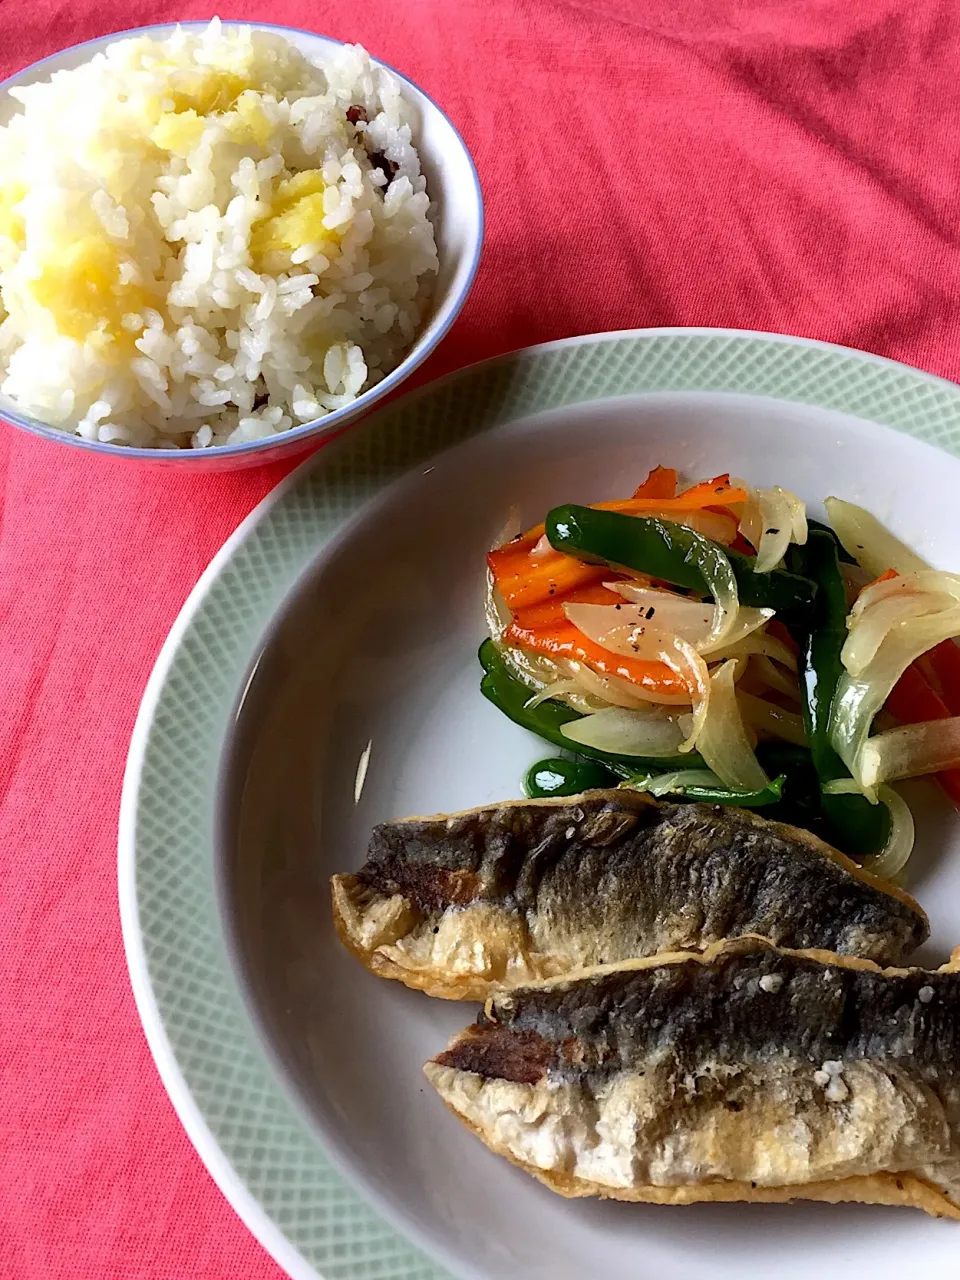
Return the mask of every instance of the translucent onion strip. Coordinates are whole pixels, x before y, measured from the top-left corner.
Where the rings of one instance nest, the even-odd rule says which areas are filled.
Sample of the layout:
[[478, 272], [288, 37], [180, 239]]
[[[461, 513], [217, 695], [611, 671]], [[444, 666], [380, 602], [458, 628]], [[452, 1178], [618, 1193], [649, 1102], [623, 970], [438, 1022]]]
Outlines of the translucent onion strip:
[[[874, 803], [880, 802], [887, 808], [890, 819], [890, 830], [886, 844], [881, 852], [864, 859], [862, 865], [874, 874], [883, 878], [893, 878], [903, 869], [911, 854], [915, 838], [915, 827], [913, 817], [908, 805], [892, 787], [881, 785], [877, 793], [869, 792], [867, 798]], [[842, 779], [827, 783], [823, 788], [824, 793], [829, 795], [862, 794], [861, 789], [853, 779]]]
[[960, 575], [938, 570], [926, 569], [920, 571], [893, 575], [873, 581], [861, 592], [850, 611], [850, 626], [866, 612], [892, 597], [944, 596], [960, 602]]
[[751, 668], [761, 682], [769, 688], [799, 704], [800, 700], [800, 692], [799, 683], [795, 674], [791, 677], [784, 673], [776, 663], [766, 656], [753, 656], [749, 659]]
[[825, 504], [829, 520], [846, 551], [875, 579], [891, 568], [901, 574], [913, 573], [929, 568], [926, 562], [898, 539], [869, 512], [860, 506], [831, 497], [826, 499]]
[[737, 664], [736, 660], [727, 660], [711, 674], [708, 710], [696, 738], [696, 745], [706, 764], [726, 785], [747, 790], [761, 789], [770, 781], [756, 758], [742, 719], [736, 691], [735, 679]]
[[[737, 622], [739, 607], [739, 595], [735, 577], [729, 559], [720, 548], [702, 538], [694, 538], [694, 544], [688, 556], [700, 571], [714, 600], [714, 610], [711, 628], [703, 643], [703, 651], [714, 649], [727, 641]], [[670, 593], [661, 592], [657, 595], [675, 600], [684, 598], [674, 596]], [[619, 591], [624, 584], [618, 584], [612, 588]], [[660, 623], [665, 630], [670, 629], [666, 624]]]
[[940, 720], [901, 726], [875, 735], [868, 739], [861, 754], [861, 776], [865, 786], [872, 787], [884, 782], [934, 773], [960, 765], [960, 716]]
[[845, 668], [854, 676], [859, 675], [875, 657], [880, 646], [892, 630], [910, 619], [935, 614], [951, 604], [950, 598], [943, 595], [910, 593], [904, 592], [878, 601], [868, 610], [858, 617], [852, 613], [848, 621], [850, 632], [843, 646], [841, 660]]
[[721, 549], [706, 541], [701, 541], [697, 548], [696, 563], [715, 603], [715, 614], [713, 624], [704, 644], [704, 651], [720, 647], [728, 638], [736, 624], [739, 608], [739, 595], [735, 576], [729, 559]]
[[915, 839], [915, 826], [912, 813], [907, 803], [894, 789], [888, 786], [880, 786], [879, 791], [880, 801], [887, 807], [890, 818], [890, 832], [884, 849], [878, 854], [864, 859], [863, 866], [877, 876], [890, 879], [899, 874], [905, 866], [913, 850]]
[[832, 744], [852, 775], [862, 785], [861, 754], [874, 718], [909, 665], [929, 649], [942, 641], [960, 635], [960, 605], [955, 604], [941, 612], [900, 622], [883, 640], [871, 661], [857, 675], [844, 671], [838, 684], [831, 711], [830, 730]]
[[581, 692], [581, 686], [574, 680], [561, 680], [547, 685], [541, 690], [535, 694], [524, 704], [529, 710], [538, 706], [544, 701], [562, 698], [568, 694]]
[[562, 733], [573, 742], [599, 750], [621, 755], [654, 757], [675, 755], [681, 746], [682, 734], [677, 722], [661, 714], [609, 707], [562, 726]]
[[749, 496], [741, 518], [740, 533], [758, 551], [753, 571], [760, 573], [770, 572], [781, 562], [791, 542], [803, 545], [807, 539], [806, 505], [793, 493], [778, 486], [757, 490], [737, 480], [747, 491]]
[[799, 746], [807, 746], [807, 736], [802, 715], [786, 710], [764, 699], [738, 689], [737, 697], [743, 721], [757, 731]]
[[709, 655], [712, 660], [731, 657], [739, 657], [762, 656], [780, 664], [790, 671], [796, 673], [798, 668], [797, 658], [793, 651], [779, 639], [766, 633], [758, 631], [750, 634], [734, 643]]
[[[827, 795], [847, 795], [851, 794], [860, 795], [865, 794], [864, 790], [858, 782], [852, 778], [841, 778], [825, 782], [822, 787], [822, 792]], [[872, 803], [878, 803], [875, 794], [871, 793], [870, 798]]]
[[692, 718], [688, 735], [678, 749], [682, 752], [692, 751], [703, 728], [708, 713], [711, 696], [711, 679], [705, 662], [693, 647], [677, 636], [662, 636], [656, 646], [657, 658], [671, 668], [686, 684], [692, 699]]
[[849, 635], [840, 654], [846, 670], [839, 681], [831, 712], [831, 741], [856, 781], [864, 786], [862, 753], [874, 719], [906, 668], [926, 651], [942, 641], [960, 635], [960, 576], [931, 570], [904, 573], [871, 585], [861, 594], [848, 619]]
[[636, 647], [632, 649], [632, 655], [641, 660], [660, 662], [668, 666], [683, 682], [688, 690], [692, 707], [691, 732], [678, 748], [681, 752], [691, 751], [706, 715], [710, 697], [710, 679], [706, 664], [703, 659], [691, 645], [675, 634], [661, 632], [650, 626], [646, 626], [642, 635], [636, 636]]
[[704, 655], [713, 653], [719, 646], [728, 647], [763, 627], [774, 615], [774, 611], [766, 608], [738, 608], [734, 622], [719, 641], [714, 638], [717, 622], [716, 608], [712, 605], [663, 591], [630, 583], [605, 583], [629, 603], [619, 608], [611, 605], [566, 605], [565, 614], [572, 623], [597, 643], [628, 656], [635, 656], [636, 650], [631, 641], [631, 634], [636, 628], [651, 625], [662, 631], [678, 634]]
[[808, 524], [806, 512], [806, 505], [798, 496], [787, 490], [783, 490], [791, 513], [792, 535], [792, 542], [800, 546], [806, 545], [808, 537]]
[[634, 778], [619, 785], [623, 789], [636, 790], [655, 796], [682, 794], [687, 787], [707, 787], [716, 788], [724, 786], [721, 779], [709, 770], [682, 770], [676, 772], [642, 778]]
[[588, 638], [611, 652], [635, 658], [647, 647], [642, 640], [646, 632], [675, 634], [695, 645], [710, 633], [714, 613], [713, 606], [646, 589], [638, 589], [638, 594], [658, 602], [645, 605], [625, 604], [621, 606], [590, 604], [566, 604], [563, 609], [567, 619]]

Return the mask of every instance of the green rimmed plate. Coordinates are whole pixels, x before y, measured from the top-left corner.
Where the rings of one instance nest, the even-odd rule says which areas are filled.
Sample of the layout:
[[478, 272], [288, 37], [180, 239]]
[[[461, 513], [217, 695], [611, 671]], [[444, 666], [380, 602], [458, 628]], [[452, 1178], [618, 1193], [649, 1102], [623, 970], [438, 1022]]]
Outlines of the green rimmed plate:
[[[960, 392], [953, 385], [876, 357], [802, 340], [728, 331], [662, 330], [579, 338], [535, 348], [454, 375], [382, 410], [299, 469], [244, 522], [203, 575], [172, 631], [148, 685], [133, 738], [124, 789], [120, 836], [120, 907], [133, 986], [151, 1049], [182, 1121], [222, 1191], [289, 1274], [340, 1280], [420, 1280], [454, 1274], [476, 1277], [679, 1277], [698, 1267], [714, 1277], [759, 1275], [776, 1263], [779, 1276], [840, 1274], [852, 1248], [876, 1276], [901, 1274], [907, 1255], [934, 1276], [951, 1274], [952, 1229], [904, 1214], [853, 1208], [651, 1210], [631, 1206], [565, 1204], [486, 1155], [424, 1091], [415, 1070], [474, 1010], [433, 1004], [370, 978], [333, 947], [323, 886], [326, 874], [360, 863], [363, 831], [381, 816], [453, 808], [513, 794], [536, 746], [480, 704], [472, 653], [480, 634], [478, 556], [516, 501], [534, 517], [554, 497], [595, 500], [662, 460], [696, 473], [733, 469], [762, 483], [779, 481], [815, 500], [837, 488], [862, 499], [934, 560], [948, 564], [958, 531], [953, 505], [960, 465], [917, 441], [956, 451], [960, 441]], [[959, 892], [941, 848], [953, 838], [943, 813], [932, 811], [913, 887], [930, 910], [940, 952], [960, 933]], [[390, 603], [390, 633], [376, 608]], [[376, 662], [387, 636], [392, 662]]]

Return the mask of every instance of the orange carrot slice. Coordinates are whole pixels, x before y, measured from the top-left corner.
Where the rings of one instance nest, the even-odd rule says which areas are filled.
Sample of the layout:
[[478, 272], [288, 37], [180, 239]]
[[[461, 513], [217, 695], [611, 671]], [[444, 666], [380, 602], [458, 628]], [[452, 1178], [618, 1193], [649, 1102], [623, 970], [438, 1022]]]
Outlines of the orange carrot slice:
[[503, 638], [505, 643], [529, 651], [552, 657], [563, 657], [582, 662], [600, 675], [616, 675], [643, 689], [662, 694], [688, 695], [689, 691], [685, 683], [676, 673], [663, 663], [632, 658], [610, 652], [589, 639], [569, 622], [552, 627], [524, 628], [515, 622], [505, 630]]
[[645, 480], [634, 492], [633, 497], [640, 498], [673, 499], [676, 495], [678, 476], [677, 470], [659, 465], [650, 472]]

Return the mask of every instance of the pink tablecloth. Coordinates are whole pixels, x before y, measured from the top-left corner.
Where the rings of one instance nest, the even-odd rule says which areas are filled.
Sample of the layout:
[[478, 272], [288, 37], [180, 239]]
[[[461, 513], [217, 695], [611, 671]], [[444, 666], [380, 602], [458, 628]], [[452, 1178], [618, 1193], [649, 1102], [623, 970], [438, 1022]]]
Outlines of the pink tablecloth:
[[[406, 0], [332, 0], [320, 9], [294, 0], [233, 0], [221, 16], [268, 19], [357, 40], [411, 75], [447, 108], [475, 154], [488, 204], [487, 246], [474, 296], [429, 369], [431, 375], [522, 344], [600, 329], [663, 325], [735, 326], [812, 335], [894, 356], [947, 376], [960, 375], [960, 28], [940, 0]], [[0, 1275], [9, 1280], [268, 1277], [279, 1272], [234, 1216], [188, 1144], [161, 1087], [140, 1031], [124, 966], [115, 891], [115, 829], [124, 757], [141, 691], [165, 633], [203, 567], [233, 527], [288, 469], [284, 464], [233, 476], [188, 478], [76, 456], [1, 426], [0, 617]], [[4, 74], [60, 48], [104, 32], [211, 12], [162, 0], [1, 0], [0, 71]]]

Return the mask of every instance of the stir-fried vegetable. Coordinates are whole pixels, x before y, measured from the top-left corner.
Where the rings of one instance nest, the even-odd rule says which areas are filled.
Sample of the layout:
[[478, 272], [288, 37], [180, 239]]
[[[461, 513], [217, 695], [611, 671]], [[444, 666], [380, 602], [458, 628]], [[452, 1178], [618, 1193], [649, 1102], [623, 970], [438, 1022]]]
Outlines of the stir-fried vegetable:
[[572, 743], [619, 755], [659, 757], [670, 757], [679, 753], [684, 741], [684, 735], [676, 719], [656, 712], [642, 712], [610, 707], [565, 724], [562, 729], [563, 734]]
[[551, 547], [588, 563], [603, 563], [636, 571], [654, 579], [709, 595], [718, 583], [730, 583], [737, 591], [739, 604], [773, 609], [781, 616], [798, 614], [810, 606], [816, 591], [809, 581], [779, 569], [763, 575], [754, 574], [752, 558], [717, 545], [690, 530], [666, 520], [631, 516], [568, 504], [551, 510], [545, 523]]
[[[579, 712], [556, 701], [545, 701], [533, 708], [531, 690], [513, 675], [492, 641], [488, 639], [481, 644], [478, 654], [483, 671], [480, 690], [486, 698], [515, 723], [556, 746], [567, 749], [579, 756], [598, 761], [622, 778], [634, 776], [641, 771], [645, 774], [666, 770], [673, 771], [705, 768], [702, 757], [695, 753], [647, 759], [616, 755], [573, 742], [563, 733], [563, 727], [583, 718]], [[810, 768], [809, 752], [783, 743], [769, 743], [758, 746], [758, 755], [770, 773], [795, 775]]]
[[755, 731], [761, 731], [799, 746], [807, 745], [808, 737], [802, 714], [786, 710], [770, 700], [739, 690], [737, 694], [738, 709], [745, 724]]
[[566, 618], [590, 638], [615, 652], [636, 654], [640, 639], [648, 629], [666, 630], [679, 635], [703, 655], [731, 646], [765, 625], [774, 615], [771, 609], [739, 608], [729, 626], [726, 621], [728, 610], [718, 621], [716, 607], [663, 590], [643, 587], [635, 583], [622, 582], [611, 585], [612, 602], [571, 602], [563, 605]]
[[952, 717], [900, 726], [870, 737], [864, 745], [861, 758], [861, 773], [863, 785], [869, 788], [877, 787], [881, 783], [943, 771], [960, 765], [960, 717]]
[[671, 498], [675, 496], [678, 482], [678, 474], [676, 470], [657, 466], [649, 473], [647, 477], [635, 491], [633, 497], [638, 498]]
[[[913, 848], [915, 837], [915, 824], [909, 807], [900, 795], [891, 787], [882, 785], [878, 789], [878, 800], [889, 815], [889, 830], [885, 844], [879, 852], [863, 858], [863, 865], [876, 875], [885, 878], [892, 878], [900, 873], [908, 860]], [[858, 783], [852, 779], [842, 779], [826, 784], [825, 792], [835, 799], [845, 797], [855, 798], [859, 792]]]
[[737, 668], [737, 660], [725, 660], [710, 677], [711, 691], [709, 706], [702, 729], [696, 739], [696, 744], [706, 764], [728, 787], [746, 790], [758, 790], [764, 788], [769, 780], [756, 758], [741, 716], [734, 680]]
[[806, 544], [808, 533], [805, 504], [794, 494], [777, 486], [765, 489], [756, 489], [743, 485], [749, 495], [740, 524], [740, 534], [758, 551], [753, 569], [757, 573], [768, 573], [782, 561], [791, 543]]
[[565, 622], [556, 626], [528, 627], [515, 620], [503, 634], [504, 642], [528, 651], [580, 662], [599, 674], [620, 677], [639, 691], [683, 696], [688, 688], [683, 679], [659, 654], [650, 658], [634, 656], [630, 657], [612, 652], [590, 640], [572, 624]]
[[529, 544], [523, 539], [488, 553], [488, 562], [504, 601], [512, 609], [520, 610], [544, 603], [553, 597], [602, 580], [604, 573], [595, 566], [587, 565], [570, 556], [548, 550], [546, 555], [534, 555], [536, 542]]
[[[902, 777], [933, 774], [960, 806], [960, 613], [960, 576], [935, 572], [862, 508], [833, 498], [825, 504], [835, 529], [807, 517], [802, 499], [778, 486], [759, 490], [725, 475], [681, 489], [675, 470], [657, 466], [629, 498], [553, 508], [542, 523], [491, 552], [487, 613], [491, 639], [481, 650], [484, 694], [517, 723], [578, 758], [545, 760], [530, 771], [524, 784], [530, 795], [564, 795], [617, 780], [653, 795], [766, 808], [771, 815], [808, 826], [881, 874], [896, 874], [909, 856], [914, 829], [908, 806], [887, 784]], [[899, 729], [873, 723], [881, 709], [901, 720]]]
[[848, 554], [875, 578], [890, 570], [900, 573], [913, 573], [929, 568], [925, 562], [891, 533], [869, 512], [860, 506], [831, 497], [826, 499], [825, 506], [835, 534]]
[[479, 655], [484, 674], [481, 683], [481, 692], [514, 722], [556, 746], [575, 750], [578, 755], [600, 760], [622, 776], [628, 776], [640, 769], [674, 768], [689, 767], [692, 761], [699, 761], [700, 757], [678, 754], [665, 758], [621, 757], [582, 744], [575, 746], [563, 732], [563, 727], [581, 718], [580, 713], [555, 701], [546, 701], [531, 709], [528, 704], [531, 697], [530, 689], [512, 675], [490, 639], [480, 646]]
[[545, 798], [577, 795], [590, 789], [617, 787], [621, 778], [599, 763], [588, 761], [569, 760], [557, 757], [552, 757], [537, 762], [524, 774], [523, 785], [524, 793], [531, 798]]
[[781, 800], [785, 779], [783, 774], [755, 791], [726, 787], [720, 778], [708, 770], [686, 770], [662, 775], [636, 775], [620, 784], [623, 788], [641, 791], [656, 797], [678, 797], [695, 802], [728, 805], [747, 808], [757, 808], [775, 804]]
[[[939, 643], [960, 633], [960, 576], [926, 570], [915, 574], [903, 575], [879, 585], [890, 590], [877, 593], [851, 620], [850, 631], [844, 650], [855, 645], [860, 627], [868, 631], [870, 643], [866, 648], [871, 657], [854, 664], [854, 670], [845, 670], [839, 682], [831, 715], [831, 742], [853, 776], [863, 786], [861, 755], [874, 719], [907, 668], [918, 658]], [[891, 593], [897, 588], [902, 596], [912, 600], [913, 608], [908, 614], [889, 617], [890, 600], [901, 598]], [[872, 628], [878, 613], [887, 624], [878, 641]]]
[[846, 637], [846, 593], [840, 573], [836, 542], [831, 534], [812, 529], [805, 547], [794, 552], [793, 559], [817, 585], [817, 600], [804, 628], [798, 630], [802, 663], [800, 684], [803, 697], [803, 712], [812, 758], [823, 789], [822, 809], [833, 840], [841, 849], [861, 856], [876, 854], [887, 841], [889, 823], [885, 811], [871, 804], [861, 795], [840, 795], [825, 789], [827, 784], [851, 776], [830, 740], [830, 715], [837, 688], [843, 674], [840, 656]]

